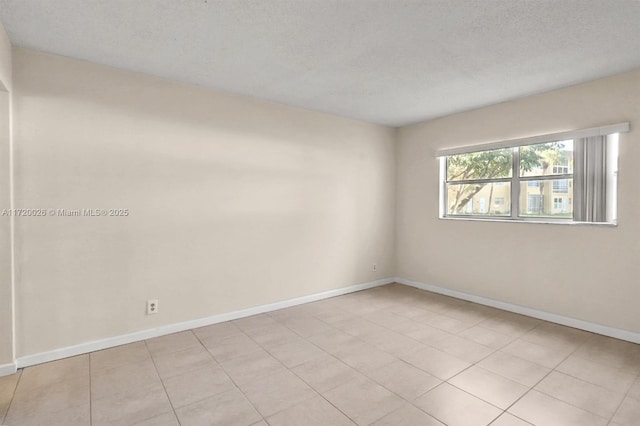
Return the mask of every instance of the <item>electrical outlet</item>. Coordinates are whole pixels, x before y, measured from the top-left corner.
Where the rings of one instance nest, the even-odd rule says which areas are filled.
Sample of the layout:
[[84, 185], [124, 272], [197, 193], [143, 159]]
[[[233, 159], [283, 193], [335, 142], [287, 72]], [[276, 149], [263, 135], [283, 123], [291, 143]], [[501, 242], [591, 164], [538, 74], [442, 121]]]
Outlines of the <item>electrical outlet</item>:
[[372, 270], [375, 271], [377, 270], [377, 265], [378, 264], [374, 263], [372, 265]]
[[147, 301], [147, 315], [155, 314], [158, 313], [158, 300], [156, 299], [151, 299]]

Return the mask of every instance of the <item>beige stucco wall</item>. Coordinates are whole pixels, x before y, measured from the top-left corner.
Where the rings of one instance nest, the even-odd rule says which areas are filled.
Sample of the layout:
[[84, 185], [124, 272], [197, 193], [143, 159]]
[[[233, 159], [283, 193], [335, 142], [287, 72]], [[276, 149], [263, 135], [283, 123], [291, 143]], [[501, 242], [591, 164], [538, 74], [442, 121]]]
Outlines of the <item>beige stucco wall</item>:
[[[446, 117], [402, 128], [397, 135], [397, 275], [404, 278], [630, 331], [640, 332], [639, 286], [640, 266], [640, 198], [637, 191], [640, 178], [640, 70], [571, 87]], [[631, 122], [631, 132], [620, 136], [619, 206], [617, 227], [554, 225], [460, 221], [438, 219], [438, 162], [434, 155], [437, 149], [470, 145], [612, 124], [625, 121]]]
[[[21, 218], [16, 221], [17, 315], [17, 357], [169, 324], [195, 319], [393, 276], [394, 266], [395, 180], [394, 131], [384, 127], [226, 94], [71, 59], [16, 48], [14, 52], [15, 199], [17, 207], [55, 209], [102, 208], [129, 208], [129, 217], [59, 217]], [[146, 299], [159, 298], [159, 314], [145, 316]]]
[[[12, 85], [12, 46], [1, 23], [0, 25], [0, 212], [10, 208], [10, 105], [10, 92]], [[13, 342], [11, 260], [11, 218], [0, 216], [0, 366], [13, 363]]]

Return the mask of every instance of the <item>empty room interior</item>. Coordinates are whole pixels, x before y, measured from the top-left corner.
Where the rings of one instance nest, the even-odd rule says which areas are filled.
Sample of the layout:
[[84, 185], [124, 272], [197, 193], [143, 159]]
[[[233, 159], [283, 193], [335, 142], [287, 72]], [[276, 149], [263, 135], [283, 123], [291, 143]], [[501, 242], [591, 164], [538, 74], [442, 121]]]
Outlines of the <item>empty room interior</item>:
[[343, 0], [0, 0], [0, 426], [222, 425], [639, 426], [640, 420], [640, 2], [636, 0]]

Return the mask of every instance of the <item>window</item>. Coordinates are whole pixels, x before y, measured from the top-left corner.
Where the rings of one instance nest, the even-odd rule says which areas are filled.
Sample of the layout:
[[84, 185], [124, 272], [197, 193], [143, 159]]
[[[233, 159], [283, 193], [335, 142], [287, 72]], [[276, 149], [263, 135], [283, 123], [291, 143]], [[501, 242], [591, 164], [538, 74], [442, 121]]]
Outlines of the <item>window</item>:
[[611, 193], [615, 188], [617, 159], [611, 158], [617, 155], [618, 131], [628, 131], [628, 123], [606, 127], [485, 145], [489, 149], [457, 148], [440, 151], [442, 188], [441, 195], [441, 217], [479, 217], [487, 219], [533, 220], [538, 221], [615, 222], [615, 197]]
[[557, 198], [557, 197], [553, 199], [553, 207], [554, 211], [556, 211], [560, 213], [566, 213], [569, 211], [569, 207], [570, 199], [568, 198]]
[[556, 193], [568, 193], [569, 191], [569, 180], [567, 179], [561, 179], [559, 180], [554, 180], [553, 183], [553, 192]]
[[527, 198], [526, 213], [529, 214], [538, 214], [542, 212], [542, 195], [528, 195]]

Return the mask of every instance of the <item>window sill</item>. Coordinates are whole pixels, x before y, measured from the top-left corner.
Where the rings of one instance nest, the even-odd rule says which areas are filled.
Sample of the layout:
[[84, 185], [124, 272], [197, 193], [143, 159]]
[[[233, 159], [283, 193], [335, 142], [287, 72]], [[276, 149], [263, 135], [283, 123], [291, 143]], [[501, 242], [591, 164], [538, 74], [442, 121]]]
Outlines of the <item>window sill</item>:
[[460, 217], [442, 216], [438, 218], [442, 220], [463, 221], [496, 222], [505, 223], [543, 224], [548, 225], [558, 225], [581, 226], [597, 226], [616, 227], [618, 226], [617, 221], [611, 222], [584, 222], [569, 220], [558, 219], [554, 220], [547, 220], [540, 218], [531, 219], [527, 218], [525, 219], [521, 218], [515, 219], [505, 217], [501, 218], [475, 217], [460, 216]]

